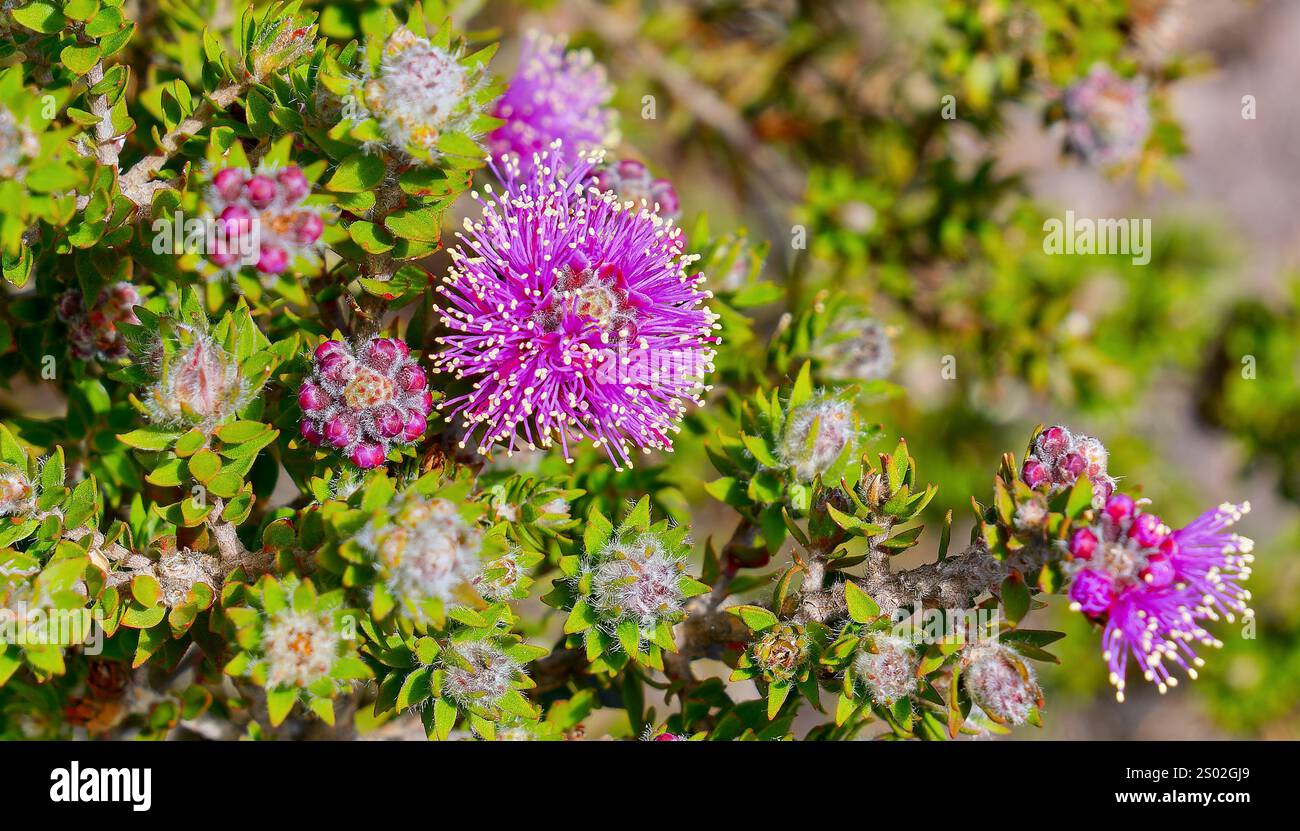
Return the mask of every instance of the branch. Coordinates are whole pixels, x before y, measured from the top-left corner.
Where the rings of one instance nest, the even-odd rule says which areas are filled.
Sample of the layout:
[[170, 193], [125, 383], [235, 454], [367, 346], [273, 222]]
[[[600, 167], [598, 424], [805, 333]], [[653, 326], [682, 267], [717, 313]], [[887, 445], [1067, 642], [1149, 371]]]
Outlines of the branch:
[[[124, 139], [116, 135], [112, 120], [112, 109], [108, 102], [107, 95], [98, 95], [90, 98], [90, 112], [98, 118], [94, 126], [95, 140], [93, 151], [99, 164], [116, 168], [119, 162], [119, 156]], [[92, 66], [83, 79], [88, 91], [104, 79], [103, 61]]]
[[219, 559], [222, 571], [227, 574], [237, 568], [242, 567], [250, 578], [259, 576], [270, 570], [270, 557], [264, 552], [252, 552], [247, 549], [237, 535], [237, 527], [221, 518], [225, 505], [223, 499], [217, 498], [213, 508], [206, 519], [206, 523], [211, 531], [218, 550]]
[[161, 137], [158, 151], [136, 162], [119, 180], [121, 192], [139, 207], [143, 208], [151, 204], [153, 195], [159, 190], [173, 187], [165, 182], [152, 179], [180, 150], [186, 141], [208, 125], [213, 118], [236, 102], [250, 87], [255, 79], [250, 78], [230, 83], [216, 90], [204, 99], [194, 113], [184, 119]]

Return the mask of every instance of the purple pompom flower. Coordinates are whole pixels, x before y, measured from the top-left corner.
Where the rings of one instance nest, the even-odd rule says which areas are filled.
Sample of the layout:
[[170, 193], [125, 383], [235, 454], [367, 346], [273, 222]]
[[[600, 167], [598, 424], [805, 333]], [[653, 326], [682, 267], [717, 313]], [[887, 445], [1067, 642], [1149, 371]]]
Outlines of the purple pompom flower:
[[327, 340], [315, 349], [313, 373], [299, 388], [298, 401], [304, 415], [301, 431], [303, 437], [313, 445], [335, 447], [358, 468], [367, 469], [380, 465], [393, 445], [415, 443], [423, 434], [432, 403], [424, 371], [410, 355], [405, 342], [387, 338], [374, 338], [358, 350], [343, 341]]
[[1180, 667], [1193, 679], [1204, 662], [1192, 649], [1192, 643], [1215, 647], [1222, 645], [1204, 627], [1201, 621], [1252, 615], [1247, 605], [1250, 595], [1239, 583], [1250, 575], [1252, 541], [1227, 531], [1250, 507], [1225, 504], [1208, 512], [1183, 529], [1174, 531], [1128, 496], [1117, 494], [1108, 499], [1093, 526], [1077, 530], [1070, 543], [1071, 558], [1066, 563], [1071, 607], [1104, 624], [1101, 644], [1119, 700], [1123, 700], [1127, 665], [1131, 656], [1146, 679], [1156, 684], [1161, 693], [1178, 683], [1169, 665]]
[[453, 264], [439, 291], [445, 299], [438, 312], [451, 334], [439, 340], [447, 348], [435, 358], [435, 369], [473, 381], [472, 390], [447, 402], [471, 434], [481, 425], [485, 428], [477, 449], [485, 454], [494, 443], [549, 447], [557, 437], [568, 460], [570, 443], [588, 438], [603, 446], [617, 466], [630, 462], [632, 450], [669, 449], [687, 400], [698, 400], [706, 374], [712, 370], [715, 315], [701, 304], [712, 295], [701, 288], [704, 275], [687, 272], [695, 257], [682, 254], [681, 231], [648, 210], [627, 207], [613, 195], [585, 185], [591, 169], [585, 161], [566, 173], [555, 170], [544, 155], [522, 181], [512, 156], [496, 171], [508, 189], [505, 194], [488, 193], [480, 222], [466, 221], [466, 231], [451, 253]]
[[607, 79], [604, 67], [597, 63], [589, 50], [566, 51], [564, 41], [531, 31], [527, 37], [520, 55], [518, 67], [505, 93], [496, 105], [493, 115], [507, 122], [487, 136], [492, 156], [510, 153], [516, 156], [524, 173], [528, 174], [535, 156], [546, 152], [556, 140], [562, 141], [563, 154], [557, 158], [566, 167], [588, 152], [612, 145], [616, 138], [616, 112], [607, 106], [614, 92]]

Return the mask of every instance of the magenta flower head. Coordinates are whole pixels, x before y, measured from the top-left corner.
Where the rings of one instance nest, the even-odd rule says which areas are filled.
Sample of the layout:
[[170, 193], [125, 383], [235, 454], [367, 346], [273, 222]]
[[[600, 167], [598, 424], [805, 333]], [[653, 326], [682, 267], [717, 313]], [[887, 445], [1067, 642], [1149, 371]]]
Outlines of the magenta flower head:
[[1151, 130], [1151, 118], [1145, 85], [1139, 81], [1132, 81], [1121, 78], [1105, 66], [1097, 65], [1092, 68], [1089, 75], [1070, 86], [1063, 94], [1066, 122], [1066, 148], [1091, 165], [1102, 167], [1129, 162], [1140, 154]]
[[536, 156], [546, 152], [556, 140], [562, 141], [563, 155], [550, 157], [564, 166], [572, 165], [588, 152], [612, 145], [616, 140], [616, 112], [607, 106], [614, 92], [607, 80], [605, 68], [597, 63], [589, 50], [566, 51], [564, 41], [531, 31], [527, 37], [519, 59], [518, 67], [505, 93], [499, 100], [492, 115], [507, 122], [487, 136], [491, 155], [514, 154], [527, 175]]
[[1184, 529], [1173, 531], [1156, 515], [1143, 510], [1142, 505], [1121, 493], [1107, 499], [1093, 526], [1077, 529], [1071, 538], [1065, 570], [1071, 579], [1069, 590], [1071, 607], [1104, 625], [1103, 656], [1110, 668], [1110, 678], [1122, 702], [1128, 661], [1131, 656], [1146, 679], [1155, 683], [1162, 693], [1178, 683], [1168, 665], [1182, 667], [1192, 679], [1203, 662], [1192, 649], [1193, 642], [1216, 647], [1222, 645], [1200, 623], [1205, 620], [1234, 619], [1235, 615], [1250, 616], [1249, 594], [1240, 584], [1250, 573], [1252, 541], [1228, 531], [1250, 507], [1226, 504], [1206, 513]]
[[392, 446], [414, 444], [422, 437], [433, 404], [425, 372], [411, 356], [405, 342], [388, 338], [374, 338], [357, 349], [342, 341], [328, 340], [316, 348], [313, 358], [313, 371], [299, 389], [298, 400], [304, 416], [301, 429], [303, 438], [314, 445], [331, 445], [358, 467], [368, 469], [382, 464]]
[[1074, 434], [1064, 426], [1053, 426], [1042, 431], [1036, 438], [1029, 454], [1021, 468], [1021, 479], [1032, 489], [1044, 489], [1055, 492], [1072, 487], [1080, 476], [1087, 476], [1093, 485], [1094, 506], [1099, 508], [1114, 491], [1116, 481], [1107, 474], [1108, 452], [1098, 439], [1080, 434]]
[[434, 368], [473, 382], [470, 391], [447, 401], [471, 435], [482, 426], [477, 450], [486, 454], [494, 443], [550, 447], [557, 438], [568, 460], [570, 443], [589, 439], [604, 447], [616, 466], [630, 463], [633, 450], [669, 449], [687, 400], [697, 400], [712, 367], [715, 315], [702, 305], [711, 294], [701, 288], [704, 275], [687, 273], [695, 257], [681, 253], [680, 230], [648, 210], [628, 208], [613, 196], [584, 185], [591, 167], [585, 162], [562, 174], [541, 159], [528, 179], [520, 180], [512, 157], [497, 174], [507, 183], [507, 193], [487, 197], [481, 220], [467, 223], [460, 245], [450, 251], [453, 264], [438, 291], [444, 298], [438, 312], [452, 333], [438, 340], [446, 347], [435, 359]]

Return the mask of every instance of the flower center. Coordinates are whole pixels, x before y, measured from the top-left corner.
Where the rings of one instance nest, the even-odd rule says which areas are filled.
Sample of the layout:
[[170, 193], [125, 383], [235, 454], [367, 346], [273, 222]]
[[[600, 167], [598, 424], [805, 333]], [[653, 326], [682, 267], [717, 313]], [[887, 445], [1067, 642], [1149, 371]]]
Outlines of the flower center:
[[552, 301], [534, 313], [533, 318], [543, 332], [553, 332], [560, 328], [566, 306], [569, 312], [594, 323], [603, 332], [614, 333], [618, 328], [634, 319], [635, 314], [628, 301], [627, 292], [617, 285], [618, 270], [609, 264], [595, 268], [589, 267], [580, 271], [568, 266], [558, 273]]
[[392, 400], [394, 393], [394, 384], [388, 377], [368, 367], [362, 366], [357, 369], [353, 377], [346, 385], [343, 396], [348, 406], [354, 409], [364, 409], [376, 407]]
[[1150, 551], [1127, 539], [1105, 543], [1100, 549], [1101, 556], [1097, 564], [1112, 577], [1117, 590], [1139, 582], [1142, 570], [1146, 567]]
[[310, 658], [314, 650], [311, 637], [308, 633], [299, 631], [291, 635], [288, 644], [291, 651], [304, 658]]

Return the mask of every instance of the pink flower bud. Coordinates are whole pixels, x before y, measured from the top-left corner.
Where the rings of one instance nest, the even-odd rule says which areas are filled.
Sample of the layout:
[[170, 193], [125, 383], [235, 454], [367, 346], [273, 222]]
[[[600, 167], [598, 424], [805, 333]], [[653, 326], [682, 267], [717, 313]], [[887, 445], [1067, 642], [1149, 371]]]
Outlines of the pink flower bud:
[[1135, 510], [1134, 500], [1126, 494], [1115, 494], [1107, 499], [1104, 509], [1108, 517], [1116, 524], [1120, 524], [1129, 518]]
[[1156, 514], [1142, 513], [1135, 518], [1128, 532], [1130, 538], [1143, 547], [1156, 548], [1164, 541], [1164, 534], [1161, 530], [1161, 520]]
[[688, 740], [684, 738], [671, 733], [663, 733], [654, 737], [654, 741], [658, 742], [667, 741], [684, 741]]
[[245, 194], [252, 205], [259, 209], [267, 208], [274, 200], [277, 190], [275, 182], [265, 175], [255, 175], [245, 183]]
[[250, 231], [252, 227], [252, 214], [248, 209], [240, 205], [231, 205], [222, 210], [218, 220], [218, 227], [229, 239], [237, 239]]
[[401, 357], [398, 345], [401, 342], [390, 338], [376, 338], [371, 340], [366, 348], [363, 360], [368, 366], [381, 371], [388, 369], [391, 365]]
[[1115, 487], [1114, 481], [1108, 477], [1093, 482], [1095, 498], [1099, 497], [1102, 500], [1106, 500], [1114, 493]]
[[323, 232], [324, 222], [318, 214], [311, 212], [301, 212], [295, 217], [294, 238], [299, 242], [306, 245], [313, 244], [319, 240]]
[[1081, 611], [1091, 616], [1100, 615], [1108, 610], [1115, 596], [1112, 580], [1108, 575], [1094, 569], [1085, 569], [1076, 574], [1070, 589], [1069, 596], [1072, 602], [1079, 604]]
[[328, 357], [334, 355], [340, 356], [345, 355], [347, 351], [346, 346], [343, 342], [335, 340], [326, 340], [319, 345], [314, 351], [313, 356], [318, 361], [323, 361]]
[[300, 168], [296, 166], [291, 166], [279, 171], [276, 178], [283, 190], [286, 200], [295, 203], [306, 197], [311, 192], [311, 186]]
[[385, 456], [383, 449], [380, 445], [373, 443], [360, 443], [352, 450], [349, 457], [353, 464], [362, 469], [368, 469], [378, 466], [383, 463]]
[[393, 439], [403, 434], [405, 427], [405, 421], [401, 412], [395, 407], [391, 405], [383, 405], [374, 416], [375, 429], [383, 439]]
[[433, 399], [431, 391], [426, 390], [423, 394], [419, 396], [411, 406], [412, 410], [419, 412], [421, 416], [426, 418], [432, 412], [433, 406]]
[[1089, 528], [1079, 528], [1072, 535], [1069, 546], [1071, 555], [1078, 559], [1090, 559], [1097, 548], [1098, 542], [1096, 534]]
[[207, 256], [209, 261], [220, 268], [224, 268], [234, 263], [238, 260], [238, 255], [227, 247], [223, 247], [216, 251], [210, 252]]
[[661, 215], [672, 219], [680, 214], [680, 203], [674, 187], [668, 180], [659, 179], [654, 181], [651, 192], [653, 200], [659, 204]]
[[284, 249], [273, 246], [264, 246], [257, 263], [257, 270], [265, 274], [278, 274], [284, 272], [289, 264], [289, 255]]
[[1039, 436], [1036, 443], [1039, 450], [1050, 459], [1054, 459], [1067, 451], [1072, 443], [1072, 437], [1068, 429], [1062, 426], [1054, 426], [1046, 429]]
[[1021, 479], [1033, 490], [1049, 483], [1051, 478], [1047, 466], [1038, 460], [1031, 458], [1024, 463], [1021, 473]]
[[646, 167], [642, 162], [632, 159], [626, 159], [618, 162], [616, 168], [618, 175], [623, 178], [630, 179], [636, 179], [645, 175], [647, 171]]
[[311, 420], [305, 420], [301, 423], [300, 430], [304, 439], [313, 445], [320, 446], [324, 441], [324, 437], [319, 423]]
[[1058, 461], [1056, 469], [1056, 481], [1060, 484], [1073, 484], [1087, 468], [1087, 461], [1082, 455], [1076, 452], [1069, 452]]
[[397, 381], [399, 388], [405, 392], [414, 393], [424, 390], [428, 384], [426, 373], [421, 367], [413, 364], [404, 367], [398, 372]]
[[1148, 558], [1147, 565], [1140, 573], [1141, 578], [1149, 585], [1156, 588], [1162, 588], [1172, 584], [1176, 576], [1175, 568], [1171, 560], [1163, 554], [1154, 554]]
[[345, 354], [332, 354], [318, 362], [318, 370], [322, 378], [331, 383], [339, 385], [345, 384], [353, 377], [355, 370], [355, 366], [349, 356]]
[[411, 444], [417, 442], [423, 435], [427, 425], [427, 419], [425, 415], [416, 411], [408, 412], [405, 422], [402, 436], [402, 440], [406, 443]]
[[245, 182], [245, 172], [237, 168], [226, 168], [217, 172], [213, 178], [213, 187], [219, 198], [228, 203], [238, 198]]
[[320, 387], [310, 382], [306, 382], [301, 386], [298, 398], [299, 404], [303, 411], [307, 413], [315, 412], [325, 409], [329, 403], [329, 397]]
[[81, 292], [77, 290], [69, 290], [58, 297], [56, 308], [57, 314], [61, 320], [68, 322], [82, 314], [84, 310]]
[[335, 447], [344, 448], [351, 443], [356, 433], [354, 421], [349, 416], [341, 414], [329, 420], [324, 426], [323, 434], [326, 440]]

